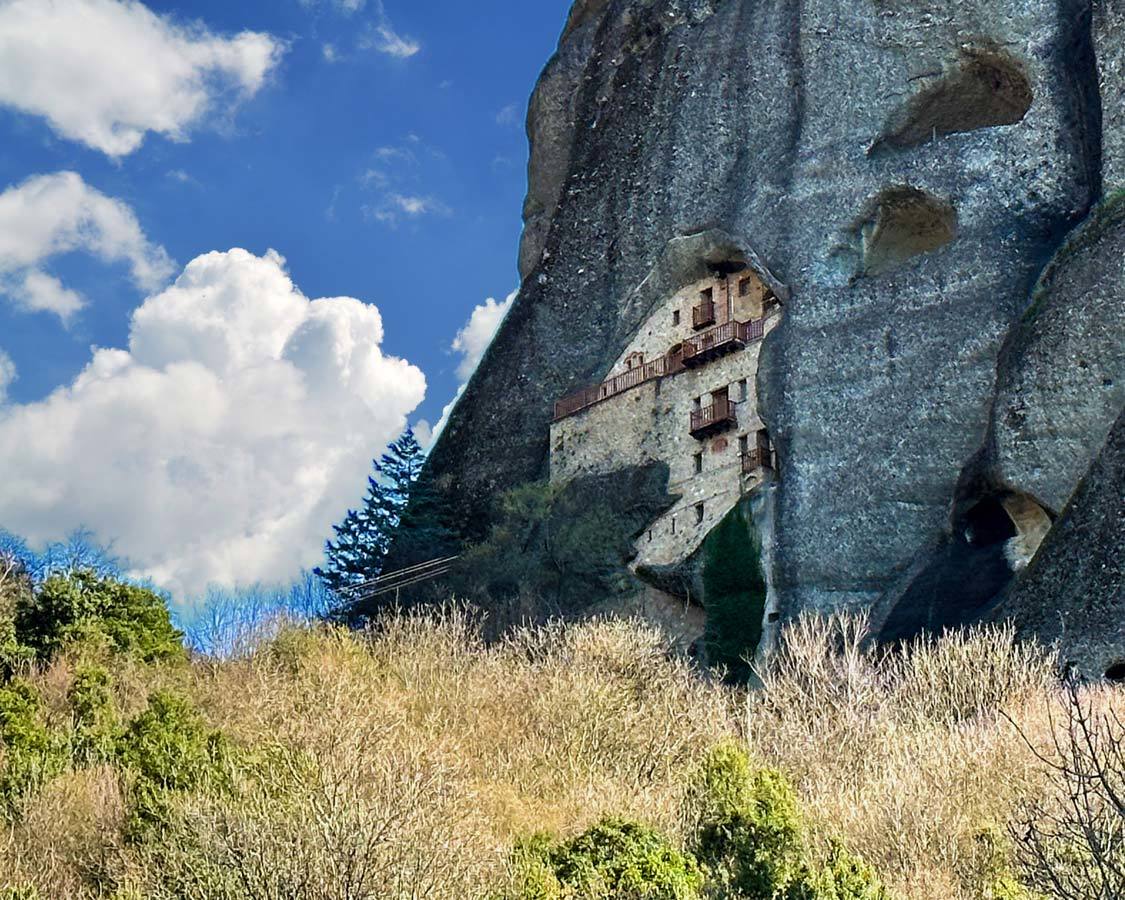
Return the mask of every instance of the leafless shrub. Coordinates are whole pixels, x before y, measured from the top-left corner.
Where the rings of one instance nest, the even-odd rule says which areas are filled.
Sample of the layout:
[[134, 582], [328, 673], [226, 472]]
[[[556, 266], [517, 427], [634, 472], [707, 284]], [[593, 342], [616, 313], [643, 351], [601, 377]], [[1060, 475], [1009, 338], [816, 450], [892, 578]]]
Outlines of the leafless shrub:
[[1117, 709], [1106, 706], [1104, 693], [1085, 691], [1072, 681], [1057, 702], [1062, 712], [1051, 712], [1050, 744], [1044, 751], [1030, 738], [1028, 744], [1051, 774], [1047, 795], [1028, 802], [1012, 832], [1018, 860], [1027, 882], [1057, 900], [1117, 900], [1125, 895], [1125, 726]]

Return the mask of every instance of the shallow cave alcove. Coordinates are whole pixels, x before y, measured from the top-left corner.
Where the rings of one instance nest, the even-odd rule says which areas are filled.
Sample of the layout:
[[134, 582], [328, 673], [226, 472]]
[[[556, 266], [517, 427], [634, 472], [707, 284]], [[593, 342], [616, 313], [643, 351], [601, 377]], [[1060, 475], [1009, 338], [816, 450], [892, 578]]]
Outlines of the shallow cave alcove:
[[1030, 109], [1033, 99], [1031, 84], [1020, 63], [1004, 51], [991, 48], [965, 51], [956, 65], [908, 101], [888, 118], [881, 134], [868, 151], [872, 156], [894, 150], [902, 150], [931, 141], [940, 136], [1020, 123]]
[[957, 233], [957, 215], [951, 204], [925, 191], [912, 187], [900, 185], [884, 189], [873, 200], [853, 228], [861, 243], [861, 262], [859, 276], [876, 276], [900, 267], [914, 257], [936, 250], [952, 241]]

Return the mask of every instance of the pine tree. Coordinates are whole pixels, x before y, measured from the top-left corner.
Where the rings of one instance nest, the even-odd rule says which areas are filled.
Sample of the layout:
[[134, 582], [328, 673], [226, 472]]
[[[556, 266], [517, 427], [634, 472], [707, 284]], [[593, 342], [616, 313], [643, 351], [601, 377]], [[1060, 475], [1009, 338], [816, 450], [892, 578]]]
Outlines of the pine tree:
[[426, 562], [438, 557], [452, 554], [456, 543], [443, 497], [425, 480], [420, 479], [426, 456], [410, 429], [390, 447], [382, 459], [381, 466], [387, 475], [396, 508], [397, 522], [392, 537], [394, 563], [396, 567]]
[[333, 527], [337, 539], [326, 542], [326, 566], [314, 571], [332, 591], [336, 593], [380, 575], [392, 542], [406, 528], [413, 529], [416, 517], [407, 513], [414, 486], [424, 465], [425, 455], [412, 430], [408, 428], [373, 465], [374, 474], [368, 478], [368, 488], [361, 510], [349, 510], [343, 522]]
[[393, 512], [387, 489], [380, 481], [380, 466], [377, 462], [373, 464], [375, 474], [368, 477], [368, 488], [361, 510], [349, 510], [342, 522], [334, 527], [336, 539], [327, 541], [325, 549], [326, 565], [313, 571], [331, 591], [337, 594], [349, 587], [375, 577], [379, 574], [390, 543], [390, 536], [397, 519]]

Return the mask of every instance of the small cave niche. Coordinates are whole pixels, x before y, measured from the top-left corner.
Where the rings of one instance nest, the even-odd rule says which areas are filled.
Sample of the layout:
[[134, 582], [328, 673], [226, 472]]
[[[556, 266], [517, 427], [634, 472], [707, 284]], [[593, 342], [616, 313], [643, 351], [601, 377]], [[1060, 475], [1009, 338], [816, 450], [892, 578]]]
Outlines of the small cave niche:
[[954, 240], [957, 229], [957, 215], [951, 204], [925, 191], [907, 186], [894, 186], [881, 191], [870, 203], [867, 211], [852, 228], [858, 234], [861, 246], [860, 276], [876, 276], [900, 267], [914, 257], [936, 250]]
[[965, 513], [962, 526], [965, 541], [974, 547], [987, 547], [1003, 543], [1005, 559], [1013, 572], [1022, 571], [1035, 555], [1053, 524], [1050, 514], [1029, 495], [1013, 491], [1007, 491], [981, 499]]
[[978, 49], [964, 52], [958, 64], [907, 102], [890, 116], [883, 128], [881, 136], [873, 143], [868, 152], [872, 156], [892, 150], [902, 150], [928, 142], [940, 136], [1020, 123], [1030, 108], [1033, 98], [1030, 82], [1021, 65], [1010, 55], [998, 49]]
[[1104, 677], [1106, 681], [1117, 684], [1125, 684], [1125, 660], [1116, 660], [1108, 665], [1104, 673]]
[[967, 543], [976, 547], [986, 547], [1005, 542], [1015, 537], [1018, 533], [1014, 522], [1007, 512], [1002, 501], [994, 496], [982, 500], [968, 510], [964, 518], [963, 534]]

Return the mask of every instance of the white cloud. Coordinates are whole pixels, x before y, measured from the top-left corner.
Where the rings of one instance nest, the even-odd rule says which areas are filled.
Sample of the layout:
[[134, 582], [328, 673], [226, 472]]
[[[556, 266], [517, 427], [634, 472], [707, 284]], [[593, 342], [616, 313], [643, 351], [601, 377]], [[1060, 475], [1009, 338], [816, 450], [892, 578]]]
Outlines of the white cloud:
[[179, 595], [200, 592], [209, 583], [227, 585], [285, 581], [316, 561], [332, 524], [361, 495], [372, 456], [400, 431], [425, 394], [425, 378], [417, 367], [382, 353], [383, 325], [378, 309], [351, 298], [308, 299], [291, 283], [282, 258], [272, 251], [260, 257], [238, 249], [195, 258], [170, 288], [147, 299], [133, 315], [128, 349], [96, 349], [82, 374], [41, 402], [0, 407], [0, 457], [5, 463], [0, 485], [0, 522], [39, 543], [84, 523], [134, 563], [138, 572]]
[[117, 158], [137, 150], [149, 131], [180, 141], [223, 99], [234, 101], [256, 94], [279, 61], [284, 45], [269, 34], [248, 31], [229, 37], [215, 35], [201, 25], [186, 26], [157, 15], [137, 0], [3, 0], [0, 4], [0, 103], [46, 119], [55, 132]]
[[513, 103], [502, 108], [495, 116], [495, 120], [498, 125], [505, 126], [513, 126], [519, 123], [519, 108], [517, 104]]
[[449, 216], [452, 212], [446, 205], [433, 197], [408, 195], [392, 192], [384, 195], [378, 205], [364, 207], [364, 214], [382, 223], [395, 227], [403, 218], [414, 219], [427, 215]]
[[155, 290], [172, 274], [173, 266], [164, 250], [148, 240], [130, 207], [91, 188], [76, 173], [66, 172], [49, 175], [35, 176], [0, 193], [0, 290], [20, 307], [32, 311], [50, 311], [65, 320], [85, 304], [81, 297], [41, 269], [51, 257], [77, 251], [89, 253], [107, 262], [124, 261], [129, 265], [134, 282], [144, 290]]
[[0, 350], [0, 407], [6, 402], [8, 389], [15, 380], [17, 376], [16, 368], [14, 363], [8, 355], [2, 350]]
[[55, 277], [38, 270], [29, 270], [24, 275], [22, 281], [11, 284], [8, 290], [9, 295], [19, 307], [32, 312], [44, 311], [54, 313], [65, 322], [69, 322], [70, 317], [84, 306], [85, 302], [81, 295], [67, 288]]
[[512, 292], [503, 302], [488, 297], [484, 303], [475, 307], [467, 323], [457, 334], [451, 346], [452, 350], [462, 356], [456, 373], [462, 381], [467, 382], [475, 370], [515, 299], [516, 292]]
[[[345, 14], [349, 15], [362, 9], [366, 4], [366, 0], [329, 0], [331, 5]], [[321, 0], [300, 0], [300, 4], [307, 8], [312, 8], [320, 5]]]
[[444, 408], [438, 422], [431, 430], [431, 442], [437, 439], [446, 426], [449, 416], [463, 394], [469, 380], [476, 369], [518, 294], [516, 289], [502, 302], [488, 297], [484, 303], [475, 307], [464, 327], [456, 335], [450, 349], [462, 356], [456, 372], [461, 382], [453, 398]]
[[427, 419], [421, 419], [412, 426], [415, 436], [419, 443], [424, 448], [428, 448], [432, 442], [433, 436], [433, 428]]
[[330, 43], [325, 43], [322, 47], [322, 54], [325, 61], [331, 64], [338, 62], [340, 59], [340, 54], [336, 47]]
[[399, 59], [404, 59], [412, 57], [420, 51], [421, 46], [417, 41], [400, 35], [390, 26], [389, 22], [384, 21], [373, 29], [360, 43], [361, 49], [372, 49]]

